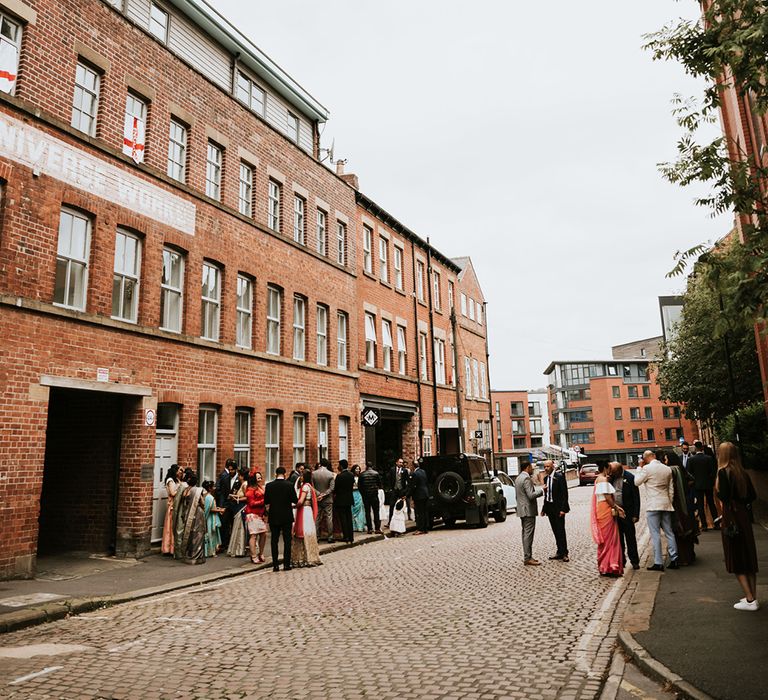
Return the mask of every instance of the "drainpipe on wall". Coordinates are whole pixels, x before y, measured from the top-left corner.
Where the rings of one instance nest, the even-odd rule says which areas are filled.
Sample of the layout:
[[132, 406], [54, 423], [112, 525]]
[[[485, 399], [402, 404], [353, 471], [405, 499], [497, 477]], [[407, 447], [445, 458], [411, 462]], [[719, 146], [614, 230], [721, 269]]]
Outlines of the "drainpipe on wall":
[[413, 299], [414, 321], [414, 333], [416, 352], [416, 368], [418, 413], [418, 457], [423, 456], [423, 426], [420, 371], [419, 348], [418, 313], [418, 305], [416, 289], [416, 268], [415, 245], [411, 239], [413, 284], [412, 295]]
[[457, 343], [456, 322], [455, 306], [451, 307], [450, 316], [452, 335], [452, 342], [454, 365], [456, 370], [454, 374], [454, 381], [456, 396], [459, 444], [459, 452], [464, 453], [464, 440], [461, 384], [459, 380], [460, 375], [458, 370], [459, 366], [458, 359]]
[[433, 432], [434, 454], [441, 454], [440, 449], [438, 423], [437, 377], [436, 376], [435, 344], [433, 302], [433, 272], [431, 262], [431, 248], [429, 236], [427, 238], [427, 273], [426, 277], [428, 302], [429, 324], [430, 334], [432, 341], [432, 382], [433, 404], [433, 415], [434, 423]]
[[489, 401], [490, 441], [490, 465], [492, 469], [495, 468], [494, 446], [494, 423], [493, 402], [491, 393], [490, 372], [488, 333], [487, 301], [483, 301], [483, 311], [485, 323], [485, 344], [486, 366], [486, 372], [487, 394]]

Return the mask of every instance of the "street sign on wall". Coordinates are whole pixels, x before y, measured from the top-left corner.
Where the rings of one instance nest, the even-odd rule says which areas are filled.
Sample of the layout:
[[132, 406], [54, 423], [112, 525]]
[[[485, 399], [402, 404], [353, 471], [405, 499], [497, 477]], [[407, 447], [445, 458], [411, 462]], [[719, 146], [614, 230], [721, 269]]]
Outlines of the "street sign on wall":
[[374, 427], [379, 424], [381, 418], [379, 409], [368, 407], [363, 409], [361, 416], [362, 423], [368, 427]]

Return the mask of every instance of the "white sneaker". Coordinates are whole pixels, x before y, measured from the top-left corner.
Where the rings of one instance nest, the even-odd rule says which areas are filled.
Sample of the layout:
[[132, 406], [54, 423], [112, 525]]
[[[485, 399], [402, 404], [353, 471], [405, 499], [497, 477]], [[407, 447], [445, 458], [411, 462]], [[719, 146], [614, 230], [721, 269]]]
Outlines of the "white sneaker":
[[742, 599], [732, 607], [738, 610], [751, 611], [757, 611], [759, 608], [759, 604], [756, 599], [749, 603], [746, 599]]

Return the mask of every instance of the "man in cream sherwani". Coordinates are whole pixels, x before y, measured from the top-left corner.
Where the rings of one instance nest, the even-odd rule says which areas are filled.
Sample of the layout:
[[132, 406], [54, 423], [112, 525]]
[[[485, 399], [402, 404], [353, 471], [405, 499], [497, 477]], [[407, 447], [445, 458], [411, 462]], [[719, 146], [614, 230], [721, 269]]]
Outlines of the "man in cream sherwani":
[[657, 459], [657, 455], [651, 450], [647, 450], [643, 453], [642, 462], [640, 468], [635, 475], [635, 486], [645, 484], [646, 498], [645, 496], [647, 522], [654, 550], [654, 564], [646, 568], [652, 571], [664, 571], [662, 553], [660, 531], [663, 527], [667, 542], [667, 547], [670, 558], [669, 569], [678, 569], [676, 541], [672, 525], [674, 486], [671, 468], [663, 464]]

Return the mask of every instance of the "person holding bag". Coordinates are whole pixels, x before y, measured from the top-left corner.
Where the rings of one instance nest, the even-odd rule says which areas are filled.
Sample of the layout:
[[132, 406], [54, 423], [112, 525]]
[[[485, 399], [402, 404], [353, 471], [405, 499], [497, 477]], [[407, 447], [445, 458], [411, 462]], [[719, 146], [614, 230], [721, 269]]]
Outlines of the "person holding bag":
[[756, 492], [748, 474], [742, 465], [736, 446], [730, 442], [723, 442], [718, 449], [718, 469], [715, 490], [718, 499], [722, 505], [722, 524], [721, 533], [726, 570], [735, 575], [745, 594], [743, 598], [733, 606], [736, 610], [757, 611], [759, 607], [756, 594], [756, 577], [758, 566], [756, 547], [752, 528], [751, 503], [756, 499]]

